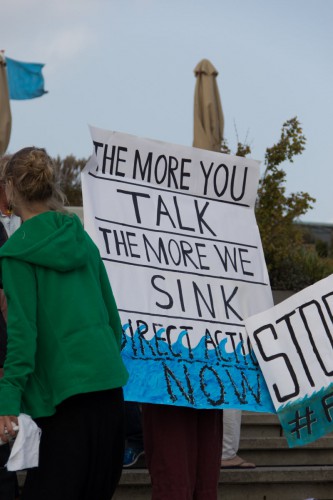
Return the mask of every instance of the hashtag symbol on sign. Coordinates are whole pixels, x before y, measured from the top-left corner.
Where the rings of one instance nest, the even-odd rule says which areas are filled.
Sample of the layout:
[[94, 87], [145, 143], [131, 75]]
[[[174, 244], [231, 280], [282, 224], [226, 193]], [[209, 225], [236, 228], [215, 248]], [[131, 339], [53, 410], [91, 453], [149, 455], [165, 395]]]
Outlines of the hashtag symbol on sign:
[[306, 414], [302, 416], [298, 410], [295, 413], [295, 419], [287, 423], [290, 425], [296, 424], [294, 428], [289, 431], [293, 434], [294, 434], [296, 433], [298, 440], [301, 436], [300, 431], [305, 428], [307, 429], [308, 435], [312, 435], [312, 427], [311, 429], [312, 424], [316, 423], [318, 421], [317, 420], [314, 416], [312, 419], [312, 415], [314, 415], [314, 412], [308, 407], [306, 407], [305, 413]]

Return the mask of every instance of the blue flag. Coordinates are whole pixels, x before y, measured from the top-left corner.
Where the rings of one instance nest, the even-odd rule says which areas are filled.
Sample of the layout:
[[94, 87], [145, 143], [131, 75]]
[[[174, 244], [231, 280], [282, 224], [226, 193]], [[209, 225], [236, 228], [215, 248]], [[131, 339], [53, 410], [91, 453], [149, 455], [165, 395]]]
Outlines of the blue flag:
[[37, 63], [27, 63], [14, 60], [10, 58], [6, 57], [7, 71], [7, 76], [9, 91], [9, 95], [10, 99], [17, 100], [30, 99], [41, 96], [48, 91], [44, 91], [44, 79], [42, 73], [43, 64]]

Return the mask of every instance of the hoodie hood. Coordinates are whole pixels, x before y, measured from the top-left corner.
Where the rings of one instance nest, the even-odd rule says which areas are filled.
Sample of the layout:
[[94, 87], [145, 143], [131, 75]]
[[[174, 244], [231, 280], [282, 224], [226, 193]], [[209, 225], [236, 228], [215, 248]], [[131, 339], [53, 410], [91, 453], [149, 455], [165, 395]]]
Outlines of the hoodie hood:
[[12, 258], [48, 268], [62, 272], [71, 271], [84, 265], [88, 256], [88, 247], [84, 229], [80, 220], [75, 214], [67, 214], [49, 211], [33, 217], [23, 223], [0, 249], [0, 259], [5, 257]]

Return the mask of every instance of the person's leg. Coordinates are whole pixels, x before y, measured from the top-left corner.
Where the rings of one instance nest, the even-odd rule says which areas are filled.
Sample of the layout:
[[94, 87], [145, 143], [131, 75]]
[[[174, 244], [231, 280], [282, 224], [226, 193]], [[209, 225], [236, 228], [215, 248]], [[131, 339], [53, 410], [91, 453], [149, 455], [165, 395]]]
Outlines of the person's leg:
[[10, 454], [10, 448], [8, 444], [0, 446], [0, 500], [14, 500], [16, 491], [16, 472], [10, 472], [4, 467], [7, 462]]
[[127, 445], [143, 449], [143, 442], [142, 419], [140, 405], [135, 402], [129, 402], [125, 401], [125, 434]]
[[240, 442], [241, 420], [242, 413], [241, 410], [224, 410], [223, 425], [224, 425], [223, 442], [221, 465], [222, 468], [255, 468], [255, 464], [247, 461], [238, 455], [239, 444]]
[[35, 420], [42, 430], [39, 466], [28, 471], [23, 493], [22, 500], [90, 500], [94, 498], [101, 500], [110, 500], [118, 483], [121, 473], [124, 448], [124, 414], [122, 389], [77, 395], [58, 405], [56, 415]]
[[222, 458], [224, 460], [228, 460], [234, 458], [238, 453], [240, 437], [241, 419], [242, 414], [241, 410], [227, 410], [229, 409], [223, 411], [223, 435]]
[[28, 470], [22, 496], [22, 500], [41, 500], [45, 499], [56, 500], [57, 497], [66, 500], [71, 497], [75, 500], [78, 499], [78, 493], [80, 486], [80, 481], [77, 470], [81, 468], [83, 476], [87, 474], [87, 470], [83, 457], [89, 453], [89, 449], [84, 438], [83, 427], [79, 421], [75, 418], [66, 417], [65, 412], [58, 409], [57, 413], [50, 417], [36, 419], [36, 423], [42, 430], [39, 452], [39, 466]]
[[218, 493], [218, 486], [221, 464], [222, 441], [223, 433], [223, 414], [222, 410], [215, 410], [197, 410], [198, 455], [197, 462], [196, 486], [193, 499], [198, 500], [216, 500]]
[[129, 467], [135, 465], [140, 457], [144, 454], [143, 436], [142, 423], [142, 419], [141, 410], [139, 404], [135, 402], [125, 402], [125, 435], [126, 439], [124, 460], [123, 465], [125, 467]]
[[95, 429], [92, 429], [90, 446], [91, 452], [89, 464], [89, 473], [84, 486], [84, 494], [81, 494], [78, 500], [110, 500], [114, 493], [119, 482], [122, 473], [125, 439], [123, 390], [120, 388], [102, 393], [93, 393], [90, 402], [91, 417], [88, 418]]
[[197, 434], [197, 411], [193, 409], [166, 405], [143, 404], [142, 407], [145, 453], [147, 466], [150, 473], [152, 484], [152, 500], [192, 500], [196, 478]]

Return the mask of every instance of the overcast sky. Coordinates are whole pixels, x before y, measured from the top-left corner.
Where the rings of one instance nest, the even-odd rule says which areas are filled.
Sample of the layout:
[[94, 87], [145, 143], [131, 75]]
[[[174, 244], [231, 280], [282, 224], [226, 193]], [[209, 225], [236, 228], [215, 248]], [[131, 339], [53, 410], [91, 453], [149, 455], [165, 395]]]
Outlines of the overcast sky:
[[307, 139], [306, 151], [292, 165], [284, 164], [287, 175], [287, 192], [305, 191], [317, 199], [313, 209], [302, 220], [333, 223], [331, 143], [333, 136], [333, 0], [0, 0], [0, 49], [4, 49], [7, 56], [20, 61], [46, 63], [43, 72], [47, 95], [28, 101], [11, 101], [13, 125], [9, 153], [28, 145], [44, 146], [51, 155], [88, 157], [92, 150], [88, 125], [178, 144], [191, 146], [193, 129], [194, 66], [203, 58], [208, 58], [219, 71], [218, 82], [225, 120], [225, 135], [231, 148], [235, 149], [238, 138], [251, 144], [253, 158], [263, 162], [266, 148], [278, 140], [283, 122], [298, 115]]

